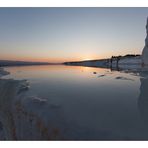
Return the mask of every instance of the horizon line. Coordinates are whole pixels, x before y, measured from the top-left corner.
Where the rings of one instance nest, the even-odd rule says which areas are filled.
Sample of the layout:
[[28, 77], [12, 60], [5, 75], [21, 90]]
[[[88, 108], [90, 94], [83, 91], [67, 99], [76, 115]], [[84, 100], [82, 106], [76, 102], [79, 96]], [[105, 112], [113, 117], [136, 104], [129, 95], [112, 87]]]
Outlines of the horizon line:
[[[88, 59], [78, 60], [72, 60], [60, 62], [53, 62], [43, 61], [45, 62], [41, 61], [33, 61], [29, 60], [31, 61], [19, 60], [13, 60], [3, 59], [1, 60], [0, 58], [0, 62], [20, 62], [33, 63], [49, 64], [62, 64], [68, 62], [78, 62], [89, 61], [102, 60], [106, 59], [110, 59], [112, 57], [107, 57], [109, 58], [100, 58], [90, 59], [86, 60]], [[133, 55], [139, 55], [139, 56], [142, 54], [126, 54], [124, 55], [117, 55], [120, 56]]]

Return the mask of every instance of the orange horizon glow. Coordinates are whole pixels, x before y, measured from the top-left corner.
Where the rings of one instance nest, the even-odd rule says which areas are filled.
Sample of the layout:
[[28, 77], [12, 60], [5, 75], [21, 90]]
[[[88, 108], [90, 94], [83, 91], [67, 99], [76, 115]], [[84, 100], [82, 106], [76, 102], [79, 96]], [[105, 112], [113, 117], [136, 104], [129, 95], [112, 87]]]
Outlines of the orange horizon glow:
[[22, 61], [37, 62], [42, 62], [57, 63], [61, 63], [71, 61], [79, 61], [90, 60], [104, 58], [102, 57], [101, 57], [93, 55], [89, 56], [90, 55], [85, 56], [87, 55], [82, 55], [80, 56], [81, 55], [74, 57], [70, 57], [64, 58], [66, 57], [62, 58], [61, 57], [53, 58], [55, 57], [50, 58], [44, 57], [46, 58], [42, 57], [31, 57], [23, 56], [25, 57], [19, 56], [20, 57], [15, 56], [17, 57], [13, 56], [6, 56], [0, 57], [0, 60], [7, 60], [18, 61]]
[[60, 63], [74, 61], [83, 61], [90, 60], [101, 59], [106, 58], [108, 57], [103, 57], [99, 56], [101, 57], [93, 56], [95, 57], [89, 57], [91, 58], [87, 57], [82, 58], [84, 57], [70, 58], [71, 57], [67, 58], [37, 58], [23, 57], [16, 57], [18, 58], [12, 57], [6, 57], [0, 58], [0, 60], [8, 60], [12, 61], [10, 60], [15, 61], [22, 61], [37, 62], [43, 62], [56, 63]]
[[[107, 53], [109, 54], [96, 55], [92, 55], [88, 56], [90, 55], [85, 56], [87, 55], [83, 56], [83, 55], [75, 57], [59, 58], [60, 57], [54, 58], [49, 58], [45, 57], [47, 58], [41, 57], [22, 57], [6, 56], [0, 57], [0, 60], [20, 61], [37, 62], [42, 62], [57, 63], [69, 62], [76, 61], [84, 61], [91, 60], [104, 59], [109, 58], [113, 55], [114, 56], [122, 55], [123, 56], [127, 54], [128, 53], [122, 54], [115, 54]], [[129, 53], [132, 54], [140, 54], [140, 52], [138, 53]]]
[[35, 62], [40, 62], [59, 63], [77, 61], [95, 60], [111, 58], [113, 56], [123, 56], [129, 54], [141, 54], [142, 51], [145, 44], [144, 42], [146, 35], [146, 20], [148, 12], [148, 8], [89, 8], [85, 9], [79, 8], [69, 8], [71, 9], [63, 8], [41, 8], [37, 9], [29, 8], [20, 8], [22, 9], [14, 8], [2, 8], [0, 11], [0, 17], [1, 23], [0, 27], [1, 31], [0, 36], [0, 60], [22, 61]]

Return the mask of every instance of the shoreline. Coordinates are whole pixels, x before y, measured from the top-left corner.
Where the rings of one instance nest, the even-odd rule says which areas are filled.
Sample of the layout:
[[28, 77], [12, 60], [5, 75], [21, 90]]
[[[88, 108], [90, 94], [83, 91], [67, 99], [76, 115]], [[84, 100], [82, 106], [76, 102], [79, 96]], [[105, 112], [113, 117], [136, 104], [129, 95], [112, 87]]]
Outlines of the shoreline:
[[[136, 70], [141, 71], [139, 70], [146, 69], [142, 67], [142, 63], [141, 56], [137, 55], [139, 56], [135, 55], [137, 56], [130, 56], [132, 57], [125, 56], [121, 57], [120, 56], [109, 59], [92, 60], [82, 61], [69, 62], [65, 62], [64, 65], [77, 66], [91, 67], [106, 68], [108, 69], [120, 71], [125, 70]], [[118, 57], [120, 57], [120, 61], [118, 58]]]
[[[63, 139], [64, 131], [67, 126], [65, 125], [65, 127], [61, 127], [63, 124], [67, 124], [62, 120], [61, 109], [57, 104], [56, 104], [48, 102], [48, 100], [44, 98], [39, 97], [35, 94], [31, 94], [31, 95], [27, 93], [29, 89], [29, 82], [26, 80], [4, 79], [2, 77], [6, 75], [11, 74], [3, 69], [5, 68], [0, 68], [0, 122], [0, 140], [50, 140]], [[48, 126], [49, 124], [50, 122], [50, 126]]]
[[3, 76], [11, 74], [7, 71], [5, 71], [3, 67], [0, 67], [0, 78]]
[[0, 60], [0, 67], [11, 66], [31, 66], [40, 65], [38, 66], [43, 65], [57, 65], [62, 63], [55, 63], [41, 62], [33, 62], [27, 61], [29, 62], [25, 61], [14, 61], [4, 60]]

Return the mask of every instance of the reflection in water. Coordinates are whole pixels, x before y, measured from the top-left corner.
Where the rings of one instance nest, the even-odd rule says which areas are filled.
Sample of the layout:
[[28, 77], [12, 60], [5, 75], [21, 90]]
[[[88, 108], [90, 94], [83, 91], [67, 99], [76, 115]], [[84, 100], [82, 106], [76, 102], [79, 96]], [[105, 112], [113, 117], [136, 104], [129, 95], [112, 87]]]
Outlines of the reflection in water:
[[148, 125], [148, 72], [144, 71], [146, 72], [140, 72], [141, 79], [140, 77], [141, 84], [140, 89], [140, 93], [138, 101], [138, 106], [140, 113], [141, 116], [145, 123], [146, 124]]
[[[37, 66], [31, 67], [25, 66], [27, 67], [19, 67], [7, 68], [11, 75], [0, 80], [0, 140], [71, 140], [121, 140], [148, 139], [148, 134], [143, 132], [148, 126], [145, 124], [144, 129], [137, 113], [137, 101], [139, 81], [139, 76], [115, 71], [109, 72], [111, 71], [107, 69], [91, 68], [63, 66], [59, 67], [55, 66], [43, 66], [39, 67]], [[147, 107], [148, 105], [146, 96], [148, 96], [146, 89], [147, 89], [148, 81], [145, 73], [140, 73], [140, 76], [145, 77], [141, 81], [141, 85], [140, 94], [138, 102], [138, 107], [142, 117], [146, 124], [148, 120], [147, 115], [148, 111]], [[24, 79], [29, 79], [30, 89], [27, 91], [28, 83]], [[13, 80], [9, 78], [22, 79], [20, 80]], [[93, 72], [97, 72], [94, 76]]]
[[[140, 88], [140, 92], [138, 100], [138, 107], [140, 114], [141, 117], [144, 122], [144, 123], [148, 128], [148, 69], [147, 67], [143, 67], [143, 69], [140, 69], [140, 71], [135, 70], [133, 71], [130, 70], [128, 71], [127, 72], [131, 72], [134, 74], [132, 75], [139, 76], [140, 76], [140, 83], [141, 81]], [[111, 67], [111, 71], [116, 70], [114, 71], [118, 70], [116, 71], [120, 71], [123, 69], [116, 68], [112, 69]], [[131, 79], [126, 79], [129, 80], [133, 80]], [[126, 71], [124, 69], [124, 72], [126, 72]], [[117, 78], [119, 78], [118, 76]]]

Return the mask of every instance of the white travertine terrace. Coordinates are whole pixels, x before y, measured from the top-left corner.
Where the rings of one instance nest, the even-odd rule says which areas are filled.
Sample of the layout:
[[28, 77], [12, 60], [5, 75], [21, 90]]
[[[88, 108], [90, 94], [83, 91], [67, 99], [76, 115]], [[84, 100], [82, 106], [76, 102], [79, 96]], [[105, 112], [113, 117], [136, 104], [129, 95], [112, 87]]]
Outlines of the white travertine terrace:
[[147, 35], [145, 41], [145, 45], [142, 52], [142, 61], [143, 65], [148, 65], [148, 19], [147, 17], [146, 31]]

